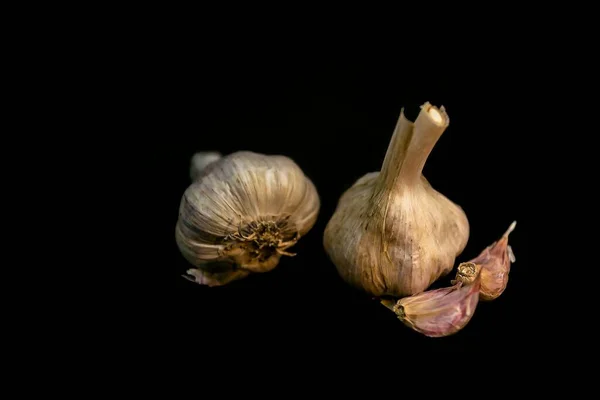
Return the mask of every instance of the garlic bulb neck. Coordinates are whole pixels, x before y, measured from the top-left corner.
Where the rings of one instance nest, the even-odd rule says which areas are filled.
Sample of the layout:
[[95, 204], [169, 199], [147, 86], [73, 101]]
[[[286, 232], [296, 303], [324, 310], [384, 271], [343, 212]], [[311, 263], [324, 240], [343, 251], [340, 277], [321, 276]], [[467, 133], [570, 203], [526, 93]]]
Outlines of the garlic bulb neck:
[[408, 185], [413, 185], [420, 180], [424, 166], [433, 148], [449, 124], [449, 118], [443, 106], [439, 110], [426, 102], [422, 107], [423, 112], [420, 113], [414, 123], [406, 119], [403, 108], [387, 150], [380, 174], [380, 182], [378, 186], [380, 192], [399, 191]]

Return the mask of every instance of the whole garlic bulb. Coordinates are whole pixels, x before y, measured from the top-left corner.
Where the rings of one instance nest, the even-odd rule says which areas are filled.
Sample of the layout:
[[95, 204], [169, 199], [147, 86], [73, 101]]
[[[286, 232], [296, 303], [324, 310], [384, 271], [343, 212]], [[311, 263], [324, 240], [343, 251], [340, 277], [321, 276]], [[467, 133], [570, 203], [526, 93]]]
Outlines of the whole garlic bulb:
[[323, 240], [326, 251], [344, 280], [374, 296], [388, 296], [403, 297], [422, 292], [436, 280], [452, 270], [455, 260], [465, 247], [469, 236], [469, 226], [467, 218], [462, 209], [438, 192], [434, 190], [422, 174], [423, 167], [432, 149], [449, 124], [449, 119], [443, 107], [439, 109], [426, 102], [414, 123], [407, 120], [402, 110], [384, 160], [381, 172], [368, 173], [359, 179], [341, 197], [334, 213], [326, 227]]
[[176, 229], [176, 240], [178, 247], [185, 259], [196, 267], [186, 271], [196, 283], [211, 286], [220, 286], [253, 273], [266, 272], [276, 267], [282, 255], [294, 255], [286, 251], [311, 229], [316, 221], [320, 206], [320, 201], [316, 188], [299, 167], [288, 157], [276, 155], [265, 155], [241, 150], [221, 158], [218, 153], [201, 153], [194, 156], [192, 160], [191, 176], [196, 179], [185, 191], [182, 197]]

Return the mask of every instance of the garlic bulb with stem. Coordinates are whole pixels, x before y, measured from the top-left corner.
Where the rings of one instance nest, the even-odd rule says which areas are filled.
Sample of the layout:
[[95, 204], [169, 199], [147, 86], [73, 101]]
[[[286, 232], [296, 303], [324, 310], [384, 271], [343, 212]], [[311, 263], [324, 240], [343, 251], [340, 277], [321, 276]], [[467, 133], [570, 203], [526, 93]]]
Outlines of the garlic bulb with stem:
[[423, 291], [439, 278], [449, 273], [453, 268], [455, 259], [465, 247], [469, 236], [469, 225], [466, 215], [460, 207], [432, 188], [422, 173], [427, 158], [449, 123], [449, 118], [444, 108], [437, 108], [426, 102], [414, 123], [408, 120], [402, 109], [380, 172], [369, 173], [360, 178], [341, 196], [336, 209], [325, 229], [323, 243], [327, 253], [343, 279], [350, 284], [374, 296], [409, 296]]
[[190, 280], [209, 286], [220, 286], [255, 273], [267, 272], [276, 267], [282, 255], [292, 256], [289, 249], [312, 228], [316, 221], [320, 206], [320, 200], [314, 185], [295, 162], [287, 157], [279, 155], [267, 155], [246, 151], [239, 151], [223, 157], [214, 153], [204, 153], [195, 155], [192, 160], [191, 175], [195, 180], [185, 191], [181, 200], [176, 228], [176, 240], [178, 247], [185, 259], [195, 267], [187, 271]]

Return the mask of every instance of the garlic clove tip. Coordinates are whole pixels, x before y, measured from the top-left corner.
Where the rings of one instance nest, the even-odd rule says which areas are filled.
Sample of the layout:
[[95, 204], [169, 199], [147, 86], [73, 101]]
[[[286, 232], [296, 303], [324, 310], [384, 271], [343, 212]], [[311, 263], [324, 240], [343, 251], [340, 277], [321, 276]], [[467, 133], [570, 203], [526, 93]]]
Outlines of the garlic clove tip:
[[507, 230], [504, 234], [503, 237], [507, 237], [509, 234], [513, 232], [516, 227], [517, 221], [513, 221]]

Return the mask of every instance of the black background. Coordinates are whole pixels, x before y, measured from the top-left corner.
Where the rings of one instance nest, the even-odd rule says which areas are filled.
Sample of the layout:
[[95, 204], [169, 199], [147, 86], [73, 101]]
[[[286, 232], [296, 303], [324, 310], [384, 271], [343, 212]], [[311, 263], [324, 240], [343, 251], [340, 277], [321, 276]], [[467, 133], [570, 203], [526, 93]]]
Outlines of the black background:
[[[220, 22], [214, 12], [168, 15], [163, 6], [151, 17], [146, 6], [130, 12], [113, 8], [105, 19], [99, 9], [87, 14], [62, 13], [68, 24], [41, 14], [52, 27], [33, 33], [33, 45], [19, 47], [35, 60], [13, 58], [26, 76], [16, 81], [20, 96], [43, 106], [39, 115], [29, 109], [19, 122], [38, 121], [42, 127], [21, 129], [16, 136], [63, 164], [57, 173], [30, 154], [22, 159], [36, 169], [22, 181], [36, 189], [24, 235], [12, 235], [27, 244], [22, 254], [38, 268], [6, 267], [26, 272], [26, 284], [37, 284], [50, 292], [31, 302], [42, 317], [23, 312], [17, 325], [36, 356], [50, 350], [47, 367], [37, 374], [31, 369], [39, 363], [21, 355], [29, 381], [19, 388], [42, 387], [36, 379], [56, 371], [68, 387], [80, 380], [58, 367], [64, 361], [79, 375], [101, 379], [83, 390], [98, 390], [118, 371], [139, 390], [169, 381], [171, 368], [182, 386], [196, 391], [196, 397], [214, 389], [224, 394], [237, 385], [239, 376], [256, 374], [265, 378], [254, 382], [258, 388], [273, 387], [272, 375], [293, 373], [306, 382], [318, 371], [329, 380], [344, 366], [356, 374], [342, 376], [340, 388], [360, 386], [363, 371], [372, 370], [382, 385], [400, 393], [424, 387], [403, 377], [421, 359], [432, 362], [416, 373], [431, 378], [450, 376], [457, 384], [444, 390], [469, 390], [475, 382], [469, 374], [499, 366], [505, 370], [478, 382], [486, 384], [486, 393], [517, 377], [514, 369], [552, 359], [561, 347], [570, 352], [578, 340], [554, 337], [559, 326], [578, 334], [581, 323], [573, 315], [580, 303], [569, 256], [578, 249], [561, 243], [567, 233], [554, 226], [557, 220], [573, 220], [571, 213], [551, 204], [560, 194], [579, 199], [573, 185], [555, 190], [565, 164], [583, 166], [583, 157], [567, 163], [568, 151], [548, 147], [573, 143], [581, 150], [581, 133], [570, 125], [579, 118], [589, 82], [576, 84], [583, 70], [572, 55], [580, 53], [579, 38], [569, 42], [564, 35], [571, 32], [554, 19], [504, 6], [481, 11], [466, 24], [437, 9], [433, 11], [450, 25], [436, 33], [434, 21], [426, 20], [408, 30], [408, 11], [390, 14], [390, 23], [364, 17], [352, 19], [340, 13], [323, 18], [329, 35], [320, 35], [313, 23], [295, 13], [279, 13], [275, 27], [240, 13], [247, 27], [232, 18], [233, 4]], [[499, 237], [514, 219], [518, 225], [509, 238], [516, 257], [506, 291], [496, 301], [479, 304], [472, 320], [461, 332], [446, 338], [427, 338], [405, 327], [388, 309], [343, 283], [322, 247], [322, 234], [341, 194], [363, 175], [380, 168], [402, 106], [411, 120], [425, 101], [446, 107], [451, 123], [431, 153], [423, 173], [434, 188], [464, 208], [472, 228], [468, 244], [455, 263], [470, 259]], [[189, 184], [189, 160], [196, 151], [230, 152], [244, 150], [291, 157], [315, 184], [322, 203], [316, 226], [292, 249], [298, 256], [283, 259], [275, 270], [216, 288], [202, 287], [181, 277], [189, 267], [175, 244], [175, 227], [181, 196]], [[58, 239], [59, 256], [36, 247], [50, 239]], [[25, 304], [31, 290], [23, 290], [7, 304]], [[71, 196], [55, 184], [69, 172]], [[73, 272], [62, 267], [67, 255], [76, 255]], [[545, 180], [551, 181], [552, 196], [538, 194]], [[391, 29], [378, 37], [366, 37], [383, 25]], [[43, 176], [51, 179], [42, 192], [35, 183]], [[37, 218], [49, 214], [58, 219], [50, 225]], [[567, 86], [582, 92], [576, 96], [560, 91]], [[350, 29], [335, 28], [331, 22], [346, 22]], [[468, 369], [455, 368], [460, 359], [468, 362]], [[212, 384], [217, 375], [230, 385]], [[67, 360], [70, 347], [80, 359]], [[56, 146], [77, 161], [54, 152]], [[539, 233], [542, 220], [552, 227]], [[57, 275], [65, 288], [50, 282]], [[76, 219], [71, 227], [65, 223], [66, 216]], [[449, 285], [450, 275], [435, 284]], [[49, 206], [54, 198], [63, 208]], [[532, 248], [536, 237], [543, 246]], [[548, 271], [558, 264], [560, 273]]]
[[[487, 59], [446, 67], [445, 71], [405, 68], [395, 59], [309, 56], [292, 53], [275, 57], [252, 51], [221, 58], [220, 53], [204, 57], [202, 63], [179, 52], [166, 52], [157, 63], [134, 72], [145, 79], [136, 89], [143, 140], [139, 150], [143, 155], [139, 168], [143, 190], [148, 200], [136, 209], [147, 225], [141, 252], [149, 258], [143, 265], [144, 291], [135, 294], [136, 318], [155, 352], [214, 360], [230, 357], [310, 357], [314, 360], [338, 360], [340, 355], [377, 364], [382, 361], [399, 362], [412, 354], [462, 354], [468, 350], [495, 358], [512, 350], [527, 358], [534, 350], [535, 328], [529, 317], [538, 306], [529, 287], [535, 284], [529, 248], [531, 195], [522, 189], [531, 174], [526, 141], [537, 133], [515, 122], [528, 112], [525, 100], [507, 109], [506, 102], [515, 97], [516, 80], [527, 80], [527, 69], [498, 71], [499, 64]], [[342, 282], [322, 247], [322, 234], [341, 194], [365, 173], [379, 170], [402, 106], [411, 120], [424, 102], [446, 107], [451, 122], [430, 156], [423, 172], [433, 187], [464, 208], [471, 226], [470, 241], [456, 263], [473, 258], [502, 234], [514, 219], [518, 226], [509, 238], [516, 257], [506, 292], [494, 302], [480, 303], [470, 323], [461, 332], [446, 338], [427, 338], [405, 327], [390, 311]], [[298, 256], [283, 259], [275, 270], [216, 288], [203, 287], [180, 277], [189, 266], [175, 246], [174, 231], [180, 198], [189, 183], [189, 161], [194, 152], [215, 150], [226, 154], [240, 150], [285, 155], [293, 159], [316, 185], [322, 203], [317, 225], [293, 248]], [[451, 277], [445, 277], [436, 286], [448, 285]], [[157, 168], [145, 170], [148, 163]], [[520, 85], [523, 98], [528, 95]]]

